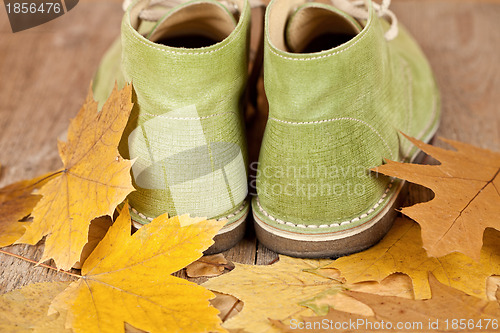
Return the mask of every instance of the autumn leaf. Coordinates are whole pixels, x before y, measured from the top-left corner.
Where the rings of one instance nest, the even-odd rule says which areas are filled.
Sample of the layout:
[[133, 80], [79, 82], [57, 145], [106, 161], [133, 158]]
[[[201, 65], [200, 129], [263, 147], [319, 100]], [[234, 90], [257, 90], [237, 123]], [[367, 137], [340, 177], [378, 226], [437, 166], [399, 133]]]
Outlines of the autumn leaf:
[[104, 216], [96, 218], [92, 221], [89, 228], [88, 241], [82, 250], [79, 261], [72, 267], [78, 270], [82, 268], [83, 264], [90, 254], [91, 254], [98, 244], [104, 237], [113, 222], [110, 216]]
[[41, 198], [41, 195], [32, 194], [32, 192], [46, 184], [55, 174], [49, 173], [30, 180], [25, 180], [8, 185], [0, 190], [0, 247], [10, 246], [21, 237], [25, 231], [25, 227], [28, 223], [19, 221], [30, 214], [35, 206]]
[[475, 296], [486, 299], [486, 279], [494, 274], [500, 274], [500, 233], [492, 230], [485, 234], [485, 240], [479, 263], [460, 253], [453, 253], [440, 258], [428, 257], [422, 246], [419, 225], [405, 218], [399, 218], [386, 236], [375, 246], [365, 251], [340, 258], [324, 268], [335, 268], [340, 270], [348, 283], [356, 283], [362, 281], [380, 281], [393, 273], [400, 272], [409, 275], [412, 279], [416, 299], [431, 298], [430, 289], [427, 278], [428, 272], [432, 272], [440, 282]]
[[[319, 329], [294, 329], [290, 325], [277, 320], [271, 321], [284, 332], [332, 332], [336, 331], [349, 332], [393, 331], [404, 332], [482, 332], [497, 332], [500, 318], [500, 307], [498, 303], [480, 299], [439, 283], [431, 274], [429, 278], [432, 291], [432, 299], [426, 300], [412, 300], [390, 296], [383, 296], [351, 291], [345, 293], [370, 307], [376, 313], [374, 317], [361, 316], [331, 309], [327, 316], [304, 318], [304, 327], [315, 327]], [[335, 329], [335, 324], [349, 322], [360, 323], [360, 326], [348, 324], [344, 330]], [[331, 322], [328, 329], [321, 328], [320, 323]], [[461, 318], [465, 323], [465, 328], [459, 327]], [[398, 327], [398, 323], [410, 325], [406, 328]], [[430, 328], [428, 324], [437, 322], [437, 326]], [[452, 319], [457, 319], [457, 326], [453, 325]]]
[[402, 163], [391, 161], [373, 170], [386, 175], [396, 177], [428, 187], [435, 193], [435, 197], [430, 201], [403, 208], [402, 213], [413, 219], [421, 225], [422, 231], [423, 246], [429, 255], [435, 257], [443, 256], [453, 252], [460, 252], [474, 259], [479, 260], [484, 230], [489, 227], [500, 231], [500, 153], [495, 152], [450, 140], [442, 140], [454, 147], [457, 151], [446, 150], [426, 144], [413, 138], [406, 137], [422, 150], [440, 161], [442, 165], [421, 165]]
[[312, 311], [298, 304], [299, 303], [325, 291], [334, 288], [341, 289], [340, 283], [328, 277], [305, 271], [309, 269], [314, 270], [332, 261], [328, 260], [317, 260], [297, 259], [284, 256], [280, 256], [280, 261], [272, 265], [258, 266], [235, 263], [235, 269], [230, 272], [207, 281], [203, 286], [214, 291], [234, 296], [244, 303], [243, 310], [237, 315], [229, 319], [222, 326], [227, 329], [241, 329], [253, 333], [276, 332], [267, 319], [268, 317], [284, 319], [298, 314], [313, 315]]
[[187, 276], [192, 278], [199, 277], [213, 277], [221, 275], [225, 269], [231, 270], [235, 267], [233, 264], [227, 261], [222, 253], [213, 255], [205, 256], [192, 263], [186, 267], [186, 272]]
[[327, 268], [332, 260], [312, 259], [300, 259], [281, 256], [279, 262], [268, 266], [261, 266], [247, 265], [235, 263], [235, 270], [210, 280], [202, 285], [216, 292], [234, 296], [244, 304], [241, 313], [224, 322], [223, 327], [229, 330], [236, 330], [240, 328], [250, 333], [279, 332], [277, 328], [271, 325], [268, 318], [278, 318], [285, 322], [305, 316], [326, 314], [331, 307], [362, 314], [372, 314], [371, 310], [364, 304], [342, 293], [343, 290], [354, 290], [383, 295], [399, 296], [413, 299], [413, 291], [410, 278], [403, 274], [393, 274], [379, 283], [373, 281], [350, 284], [345, 283], [337, 269]]
[[222, 293], [214, 292], [215, 298], [210, 301], [211, 305], [220, 311], [219, 316], [223, 322], [224, 322], [231, 318], [240, 313], [243, 308], [243, 303], [234, 296], [228, 295]]
[[498, 300], [500, 303], [500, 298], [498, 298], [497, 292], [500, 288], [500, 275], [493, 275], [488, 278], [486, 282], [486, 295], [488, 300]]
[[168, 218], [167, 214], [162, 215], [140, 229], [131, 236], [131, 221], [128, 205], [124, 206], [120, 215], [102, 240], [82, 266], [82, 279], [73, 283], [52, 302], [49, 313], [68, 311], [66, 325], [75, 331], [88, 333], [97, 332], [124, 332], [124, 321], [136, 328], [150, 332], [225, 332], [221, 327], [218, 312], [208, 301], [215, 296], [211, 292], [196, 284], [170, 275], [202, 256], [202, 252], [214, 243], [212, 239], [223, 226], [226, 221], [192, 219], [187, 216]]
[[[298, 304], [312, 309], [318, 315], [326, 315], [331, 308], [341, 311], [353, 313], [368, 316], [373, 316], [374, 314], [371, 308], [342, 292], [337, 288], [332, 288]], [[395, 296], [410, 299], [414, 299], [412, 284], [411, 280], [407, 275], [395, 273], [378, 282], [372, 281], [368, 281], [352, 284], [344, 284], [342, 289], [386, 296]]]
[[68, 142], [59, 142], [59, 153], [64, 165], [58, 176], [50, 180], [38, 193], [43, 196], [32, 212], [34, 219], [18, 243], [36, 244], [42, 237], [47, 236], [41, 262], [53, 258], [57, 267], [64, 270], [70, 269], [79, 259], [83, 248], [87, 241], [89, 224], [96, 217], [112, 214], [116, 207], [133, 189], [130, 173], [131, 161], [125, 160], [120, 156], [117, 148], [132, 107], [131, 99], [132, 87], [128, 85], [118, 92], [116, 86], [101, 112], [97, 113], [97, 105], [90, 92], [84, 105], [76, 117], [71, 123], [68, 132]]
[[[64, 324], [59, 315], [46, 316], [51, 300], [66, 288], [71, 282], [47, 282], [28, 285], [20, 289], [15, 290], [0, 296], [0, 332], [17, 332], [15, 333], [34, 332], [44, 333], [53, 332], [71, 332], [64, 330]], [[58, 330], [50, 330], [56, 328]]]

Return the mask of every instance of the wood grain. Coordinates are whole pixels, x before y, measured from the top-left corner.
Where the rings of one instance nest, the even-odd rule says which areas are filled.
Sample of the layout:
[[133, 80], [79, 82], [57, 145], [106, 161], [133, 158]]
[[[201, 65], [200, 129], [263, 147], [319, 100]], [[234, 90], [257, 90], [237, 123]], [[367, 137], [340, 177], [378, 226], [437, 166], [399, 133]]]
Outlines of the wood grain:
[[[118, 35], [122, 15], [121, 4], [117, 2], [81, 2], [73, 10], [53, 21], [35, 28], [12, 34], [4, 8], [0, 8], [0, 160], [3, 168], [0, 184], [4, 185], [22, 179], [30, 178], [61, 167], [61, 163], [57, 151], [57, 138], [64, 134], [72, 117], [79, 111], [88, 90], [94, 72], [104, 52]], [[4, 255], [0, 255], [0, 293], [20, 287], [28, 283], [55, 280], [66, 280], [71, 277]], [[43, 245], [35, 246], [17, 245], [3, 249], [36, 260], [41, 257]]]
[[[3, 166], [0, 185], [35, 176], [60, 167], [56, 144], [57, 138], [64, 134], [70, 120], [78, 111], [85, 97], [91, 79], [103, 53], [118, 35], [122, 13], [120, 0], [82, 1], [69, 13], [51, 22], [29, 30], [13, 34], [10, 29], [5, 11], [0, 7], [0, 162]], [[418, 40], [434, 68], [443, 99], [443, 116], [438, 135], [495, 150], [500, 151], [500, 68], [498, 64], [500, 49], [500, 33], [497, 26], [500, 16], [500, 1], [483, 1], [445, 0], [440, 1], [398, 0], [390, 7]], [[33, 282], [69, 279], [65, 275], [33, 265], [5, 255], [0, 255], [0, 294]], [[269, 264], [277, 259], [277, 254], [259, 245], [250, 226], [246, 237], [240, 244], [225, 253], [226, 259], [249, 264]], [[15, 245], [4, 249], [35, 260], [40, 258], [43, 244], [36, 246]], [[426, 200], [432, 197], [432, 192], [411, 184], [407, 204]], [[178, 275], [185, 276], [181, 270]]]

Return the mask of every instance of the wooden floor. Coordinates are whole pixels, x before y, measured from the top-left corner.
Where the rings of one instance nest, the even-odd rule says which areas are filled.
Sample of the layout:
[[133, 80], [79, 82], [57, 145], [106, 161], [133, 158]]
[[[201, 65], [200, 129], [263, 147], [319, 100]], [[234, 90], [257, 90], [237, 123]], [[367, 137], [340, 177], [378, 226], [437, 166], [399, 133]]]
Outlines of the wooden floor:
[[[64, 134], [70, 120], [80, 108], [99, 60], [112, 41], [118, 36], [122, 13], [120, 0], [82, 1], [69, 13], [49, 23], [26, 31], [12, 34], [4, 8], [0, 8], [0, 163], [2, 167], [0, 185], [35, 176], [61, 167], [55, 141]], [[432, 0], [400, 0], [394, 2], [391, 8], [421, 44], [435, 71], [443, 100], [443, 116], [438, 135], [495, 150], [500, 151], [500, 1]], [[0, 255], [0, 294], [33, 282], [67, 279], [65, 275], [27, 263], [9, 256]], [[276, 254], [259, 245], [250, 226], [247, 235], [240, 244], [226, 253], [226, 257], [234, 261], [250, 264], [267, 264], [277, 259]], [[16, 245], [5, 250], [36, 260], [41, 257], [43, 245], [33, 246]], [[433, 195], [428, 191], [412, 184], [408, 203], [425, 200]]]

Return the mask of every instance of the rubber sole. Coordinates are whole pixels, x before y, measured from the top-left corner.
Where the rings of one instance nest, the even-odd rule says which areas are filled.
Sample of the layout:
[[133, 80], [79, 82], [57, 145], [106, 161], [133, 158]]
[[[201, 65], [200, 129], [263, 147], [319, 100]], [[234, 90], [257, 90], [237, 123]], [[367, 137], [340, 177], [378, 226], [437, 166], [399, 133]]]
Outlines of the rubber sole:
[[[371, 219], [365, 223], [354, 228], [342, 231], [323, 234], [308, 234], [291, 232], [279, 229], [266, 223], [262, 220], [253, 212], [254, 223], [257, 239], [266, 247], [273, 251], [278, 253], [295, 257], [308, 258], [327, 258], [338, 257], [362, 251], [378, 243], [387, 233], [390, 229], [398, 213], [395, 209], [400, 208], [404, 201], [406, 192], [405, 188], [407, 184], [405, 181], [396, 181], [393, 186], [397, 186], [394, 193], [384, 209]], [[424, 159], [425, 153], [419, 151], [411, 160], [411, 162], [418, 163]], [[432, 142], [434, 137], [435, 129], [431, 136], [425, 139], [425, 142]]]
[[246, 228], [246, 220], [248, 216], [248, 210], [241, 218], [227, 226], [224, 226], [214, 238], [214, 244], [204, 252], [204, 255], [209, 255], [219, 253], [227, 250], [235, 246], [244, 236]]
[[[372, 246], [385, 236], [391, 227], [398, 212], [394, 209], [400, 207], [404, 199], [400, 194], [404, 182], [399, 182], [397, 192], [383, 210], [371, 220], [364, 224], [357, 227], [336, 233], [330, 233], [326, 235], [307, 235], [280, 230], [269, 225], [262, 221], [254, 214], [254, 224], [257, 237], [260, 242], [269, 249], [279, 253], [295, 257], [312, 258], [339, 257], [364, 250]], [[321, 238], [326, 238], [326, 240], [321, 240]]]

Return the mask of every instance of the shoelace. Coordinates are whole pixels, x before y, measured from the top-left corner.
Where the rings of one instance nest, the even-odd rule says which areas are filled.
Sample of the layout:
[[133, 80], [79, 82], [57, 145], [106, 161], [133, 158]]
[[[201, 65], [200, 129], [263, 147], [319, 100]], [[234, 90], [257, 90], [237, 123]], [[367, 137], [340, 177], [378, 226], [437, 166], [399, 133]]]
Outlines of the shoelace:
[[[171, 8], [189, 1], [190, 0], [151, 0], [147, 8], [142, 11], [139, 16], [142, 20], [149, 21], [158, 21], [163, 15], [165, 11], [157, 11], [158, 7], [166, 9]], [[353, 1], [347, 0], [330, 0], [334, 6], [357, 19], [366, 20], [370, 16], [364, 0], [357, 0]], [[384, 35], [386, 40], [390, 41], [397, 37], [398, 33], [398, 21], [396, 16], [389, 8], [392, 0], [382, 0], [381, 4], [372, 2], [373, 7], [377, 13], [379, 17], [385, 17], [389, 19], [391, 25]], [[225, 0], [218, 0], [230, 10], [234, 12], [238, 10], [237, 6], [233, 2]], [[265, 7], [265, 4], [263, 0], [249, 0], [250, 4], [252, 8], [261, 7]], [[128, 7], [134, 0], [123, 0], [123, 10], [126, 10]]]
[[[157, 10], [160, 9], [169, 9], [189, 1], [191, 0], [151, 0], [148, 6], [139, 14], [139, 18], [145, 21], [157, 21], [164, 15], [165, 11]], [[238, 7], [234, 2], [225, 0], [218, 0], [219, 2], [227, 7], [233, 13], [238, 11]], [[249, 0], [251, 8], [262, 7], [266, 6], [263, 0]], [[122, 7], [124, 12], [134, 0], [124, 0]]]
[[[330, 0], [334, 6], [348, 14], [357, 19], [365, 20], [369, 18], [369, 13], [364, 0], [348, 1], [350, 0]], [[373, 7], [377, 13], [379, 17], [384, 17], [389, 19], [390, 23], [390, 28], [386, 31], [385, 36], [386, 40], [390, 41], [397, 37], [399, 31], [397, 18], [393, 12], [389, 8], [392, 0], [382, 0], [382, 3], [380, 4], [372, 2]]]

